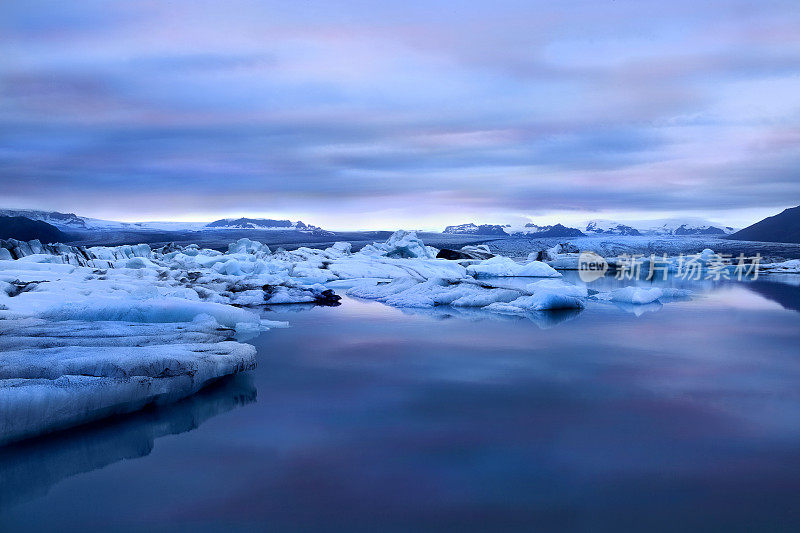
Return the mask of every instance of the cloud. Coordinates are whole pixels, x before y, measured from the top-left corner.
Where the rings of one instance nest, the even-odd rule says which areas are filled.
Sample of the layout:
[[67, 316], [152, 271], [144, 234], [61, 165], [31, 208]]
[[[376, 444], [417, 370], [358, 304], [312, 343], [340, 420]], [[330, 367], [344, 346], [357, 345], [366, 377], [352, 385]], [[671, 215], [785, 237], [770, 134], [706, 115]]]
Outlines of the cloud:
[[669, 3], [631, 2], [562, 4], [508, 1], [496, 6], [443, 2], [409, 2], [400, 7], [358, 2], [315, 2], [291, 5], [239, 0], [222, 4], [184, 1], [165, 3], [107, 2], [52, 3], [9, 1], [0, 8], [0, 105], [0, 179], [14, 202], [97, 215], [170, 217], [179, 208], [214, 213], [296, 211], [337, 222], [356, 212], [385, 226], [417, 220], [421, 206], [444, 219], [504, 212], [637, 210], [657, 212], [779, 207], [799, 203], [800, 111], [800, 38], [792, 31], [800, 22], [794, 2], [683, 2]]

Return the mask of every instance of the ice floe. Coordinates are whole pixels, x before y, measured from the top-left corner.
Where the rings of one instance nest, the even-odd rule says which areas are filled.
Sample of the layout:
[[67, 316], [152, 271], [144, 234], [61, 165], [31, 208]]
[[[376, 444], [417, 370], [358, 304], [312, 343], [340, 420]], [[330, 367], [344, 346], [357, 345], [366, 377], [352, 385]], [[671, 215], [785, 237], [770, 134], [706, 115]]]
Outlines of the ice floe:
[[492, 254], [487, 246], [466, 247], [437, 258], [440, 251], [424, 244], [413, 232], [397, 231], [389, 239], [354, 251], [349, 243], [337, 243], [325, 249], [272, 250], [260, 242], [241, 238], [223, 251], [171, 244], [154, 249], [146, 245], [89, 248], [7, 240], [0, 243], [0, 429], [5, 440], [12, 440], [111, 415], [129, 412], [148, 404], [170, 402], [186, 396], [218, 378], [250, 368], [255, 364], [255, 349], [244, 341], [264, 330], [286, 324], [261, 321], [258, 308], [291, 304], [335, 305], [340, 298], [333, 290], [400, 308], [466, 316], [525, 316], [538, 324], [551, 325], [563, 319], [548, 318], [547, 312], [572, 317], [591, 302], [646, 305], [688, 296], [674, 291], [632, 287], [601, 293], [564, 281], [554, 265], [572, 262], [576, 250], [563, 243], [523, 262]]
[[218, 378], [252, 368], [255, 364], [255, 347], [230, 339], [231, 330], [220, 327], [211, 317], [183, 324], [149, 324], [118, 322], [55, 321], [38, 319], [7, 319], [1, 321], [3, 349], [0, 353], [0, 443], [7, 442], [102, 418], [131, 412], [150, 404], [164, 404], [186, 397]]
[[800, 273], [800, 259], [793, 259], [782, 262], [762, 264], [761, 267], [765, 272], [784, 273]]
[[476, 277], [559, 277], [562, 275], [549, 265], [539, 261], [531, 261], [525, 264], [521, 264], [508, 257], [497, 256], [492, 258], [484, 260], [466, 267], [467, 273]]
[[610, 301], [634, 304], [647, 304], [655, 301], [662, 297], [663, 293], [661, 289], [656, 287], [650, 288], [646, 288], [631, 286], [611, 290]]

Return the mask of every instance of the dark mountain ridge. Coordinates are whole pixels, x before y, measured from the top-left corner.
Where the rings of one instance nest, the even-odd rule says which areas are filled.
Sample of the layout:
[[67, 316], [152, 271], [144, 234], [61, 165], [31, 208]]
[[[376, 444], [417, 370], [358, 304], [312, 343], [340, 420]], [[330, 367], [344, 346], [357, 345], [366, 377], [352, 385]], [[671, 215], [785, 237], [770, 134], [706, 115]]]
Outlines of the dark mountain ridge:
[[730, 239], [753, 241], [795, 243], [800, 243], [800, 206], [789, 208], [776, 215], [766, 218], [730, 235]]
[[7, 239], [16, 239], [22, 241], [38, 240], [43, 243], [49, 243], [64, 242], [69, 240], [69, 236], [54, 226], [45, 222], [37, 220], [33, 220], [22, 216], [0, 216], [0, 238]]

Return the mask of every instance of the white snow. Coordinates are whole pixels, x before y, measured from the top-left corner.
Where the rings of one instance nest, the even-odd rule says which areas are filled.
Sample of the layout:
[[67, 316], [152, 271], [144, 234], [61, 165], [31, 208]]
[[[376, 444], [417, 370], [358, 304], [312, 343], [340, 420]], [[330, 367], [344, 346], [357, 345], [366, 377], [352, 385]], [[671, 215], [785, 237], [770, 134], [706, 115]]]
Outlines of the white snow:
[[476, 277], [559, 277], [562, 275], [550, 266], [540, 261], [532, 261], [525, 264], [518, 263], [512, 259], [500, 256], [496, 256], [471, 265], [466, 267], [467, 273]]

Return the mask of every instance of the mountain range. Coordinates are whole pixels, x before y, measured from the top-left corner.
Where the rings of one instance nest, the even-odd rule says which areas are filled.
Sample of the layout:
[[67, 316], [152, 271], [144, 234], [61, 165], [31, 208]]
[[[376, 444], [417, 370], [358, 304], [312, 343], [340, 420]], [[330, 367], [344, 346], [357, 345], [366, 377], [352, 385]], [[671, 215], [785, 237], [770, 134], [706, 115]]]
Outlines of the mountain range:
[[38, 210], [16, 209], [0, 209], [0, 216], [9, 217], [23, 217], [30, 220], [44, 222], [64, 232], [80, 232], [96, 230], [107, 231], [189, 231], [247, 229], [313, 232], [323, 232], [322, 228], [299, 221], [253, 218], [229, 218], [217, 220], [209, 223], [197, 222], [122, 222], [90, 218], [77, 215], [73, 213], [63, 213]]
[[693, 217], [681, 218], [657, 219], [622, 223], [617, 221], [598, 219], [589, 221], [576, 227], [568, 227], [560, 224], [541, 226], [529, 222], [523, 226], [483, 224], [479, 225], [472, 223], [448, 226], [444, 229], [444, 233], [497, 236], [522, 235], [534, 237], [570, 237], [598, 235], [632, 236], [647, 235], [681, 236], [692, 235], [712, 235], [723, 236], [733, 233], [736, 229], [700, 218]]
[[[284, 219], [250, 218], [227, 218], [209, 222], [122, 222], [96, 219], [69, 213], [24, 209], [0, 209], [0, 238], [14, 238], [25, 240], [37, 238], [45, 242], [80, 240], [91, 234], [120, 233], [126, 240], [134, 235], [153, 236], [163, 232], [163, 240], [170, 239], [169, 234], [203, 232], [224, 237], [222, 230], [235, 231], [274, 231], [278, 236], [286, 232], [298, 232], [315, 238], [333, 236], [332, 232], [303, 222]], [[531, 222], [523, 225], [470, 223], [448, 226], [443, 230], [445, 234], [497, 237], [517, 236], [567, 238], [586, 236], [700, 236], [729, 237], [737, 240], [800, 243], [800, 205], [786, 210], [738, 231], [733, 228], [701, 218], [694, 217], [628, 221], [621, 222], [601, 219], [591, 220], [574, 228], [559, 224], [539, 226]]]
[[731, 234], [735, 232], [734, 228], [720, 224], [698, 217], [682, 217], [676, 218], [655, 219], [619, 222], [601, 219], [592, 220], [587, 222], [583, 231], [588, 235], [672, 235], [676, 236], [695, 235], [713, 235], [722, 236]]

